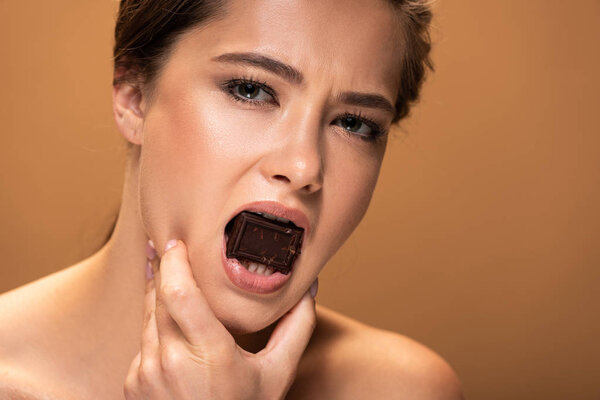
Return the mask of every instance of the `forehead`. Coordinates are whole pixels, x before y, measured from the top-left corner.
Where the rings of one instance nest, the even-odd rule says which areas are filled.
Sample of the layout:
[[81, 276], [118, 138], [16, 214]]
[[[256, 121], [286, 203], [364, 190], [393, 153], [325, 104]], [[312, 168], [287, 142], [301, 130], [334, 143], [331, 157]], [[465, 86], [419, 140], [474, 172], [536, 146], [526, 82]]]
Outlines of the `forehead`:
[[189, 39], [197, 44], [206, 57], [213, 57], [219, 53], [242, 51], [254, 51], [269, 55], [295, 67], [301, 71], [309, 82], [326, 83], [332, 86], [342, 86], [339, 90], [355, 89], [376, 90], [395, 99], [403, 51], [398, 16], [386, 0], [236, 0], [229, 3], [227, 13], [220, 19], [192, 33]]

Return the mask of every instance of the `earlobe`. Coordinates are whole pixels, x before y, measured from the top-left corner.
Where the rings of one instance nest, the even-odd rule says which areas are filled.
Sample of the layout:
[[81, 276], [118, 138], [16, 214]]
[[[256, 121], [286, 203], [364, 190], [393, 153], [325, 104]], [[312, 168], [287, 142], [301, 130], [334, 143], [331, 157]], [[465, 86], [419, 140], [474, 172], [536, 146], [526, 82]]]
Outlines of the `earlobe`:
[[134, 144], [141, 145], [143, 141], [143, 135], [142, 130], [143, 124], [142, 95], [139, 89], [132, 85], [125, 83], [120, 83], [113, 86], [113, 111], [116, 123], [119, 130], [126, 140]]

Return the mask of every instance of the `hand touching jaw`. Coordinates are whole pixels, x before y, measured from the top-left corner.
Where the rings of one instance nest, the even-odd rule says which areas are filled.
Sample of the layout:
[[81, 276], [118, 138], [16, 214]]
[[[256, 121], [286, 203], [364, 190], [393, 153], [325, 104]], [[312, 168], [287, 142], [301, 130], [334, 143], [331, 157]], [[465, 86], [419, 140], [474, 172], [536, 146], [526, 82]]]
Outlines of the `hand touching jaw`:
[[212, 312], [201, 290], [194, 281], [185, 244], [180, 241], [168, 241], [164, 253], [156, 272], [150, 264], [146, 271], [148, 280], [145, 304], [145, 319], [140, 351], [131, 364], [125, 387], [126, 399], [187, 399], [210, 398], [253, 399], [270, 399], [283, 398], [292, 384], [298, 364], [315, 327], [316, 319], [313, 297], [308, 291], [293, 309], [280, 320], [265, 348], [256, 354], [250, 353], [238, 346], [232, 336]]

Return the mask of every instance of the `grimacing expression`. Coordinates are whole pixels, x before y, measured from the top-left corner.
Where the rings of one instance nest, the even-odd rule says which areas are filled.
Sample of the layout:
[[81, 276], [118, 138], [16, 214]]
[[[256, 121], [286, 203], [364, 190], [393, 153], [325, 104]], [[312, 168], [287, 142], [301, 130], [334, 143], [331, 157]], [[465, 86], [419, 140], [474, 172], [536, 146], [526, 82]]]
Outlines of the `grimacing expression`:
[[[386, 1], [336, 0], [304, 1], [244, 1], [232, 1], [225, 16], [200, 28], [185, 32], [175, 44], [155, 82], [150, 100], [142, 99], [143, 123], [139, 170], [139, 193], [142, 219], [147, 233], [158, 244], [173, 238], [182, 239], [188, 246], [194, 277], [216, 315], [233, 333], [255, 332], [269, 325], [291, 308], [307, 290], [325, 264], [352, 232], [365, 213], [377, 180], [392, 119], [402, 55], [402, 43], [396, 16]], [[222, 253], [225, 227], [236, 211], [255, 201], [273, 201], [304, 212], [310, 224], [310, 233], [305, 239], [302, 252], [287, 283], [275, 292], [259, 294], [243, 290], [233, 284], [224, 271]]]

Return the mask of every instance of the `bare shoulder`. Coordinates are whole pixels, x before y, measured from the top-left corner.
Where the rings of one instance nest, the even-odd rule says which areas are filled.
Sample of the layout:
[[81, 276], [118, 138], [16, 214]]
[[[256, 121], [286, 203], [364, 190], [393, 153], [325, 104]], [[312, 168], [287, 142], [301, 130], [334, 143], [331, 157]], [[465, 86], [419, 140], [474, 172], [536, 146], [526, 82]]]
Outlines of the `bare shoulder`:
[[349, 398], [435, 400], [458, 400], [463, 398], [460, 384], [456, 375], [448, 363], [433, 351], [413, 340], [399, 334], [370, 327], [323, 307], [318, 307], [318, 324], [298, 371], [297, 378], [288, 396], [289, 399], [300, 398], [310, 398], [345, 399]]
[[28, 347], [23, 343], [31, 343], [30, 330], [24, 329], [24, 316], [28, 315], [27, 309], [30, 304], [29, 290], [26, 286], [0, 295], [0, 399], [31, 400], [37, 400], [48, 399], [40, 396], [42, 392], [33, 388], [32, 375], [23, 370], [23, 361]]
[[0, 295], [0, 360], [5, 361], [9, 359], [18, 357], [22, 353], [31, 349], [32, 345], [40, 342], [40, 333], [47, 324], [49, 315], [56, 298], [50, 289], [50, 282], [52, 278], [45, 277]]
[[28, 374], [12, 365], [6, 363], [0, 365], [0, 399], [21, 400], [48, 400], [67, 399], [67, 397], [61, 396], [59, 397], [52, 393], [51, 385], [41, 385], [31, 378]]
[[55, 382], [49, 381], [41, 371], [46, 370], [57, 370], [57, 362], [55, 358], [48, 356], [52, 343], [50, 339], [61, 326], [53, 321], [53, 310], [57, 309], [57, 300], [60, 296], [60, 290], [55, 282], [60, 274], [53, 274], [0, 295], [0, 399], [39, 400], [64, 399], [69, 397], [52, 395], [56, 388]]

